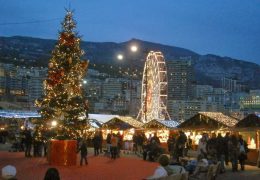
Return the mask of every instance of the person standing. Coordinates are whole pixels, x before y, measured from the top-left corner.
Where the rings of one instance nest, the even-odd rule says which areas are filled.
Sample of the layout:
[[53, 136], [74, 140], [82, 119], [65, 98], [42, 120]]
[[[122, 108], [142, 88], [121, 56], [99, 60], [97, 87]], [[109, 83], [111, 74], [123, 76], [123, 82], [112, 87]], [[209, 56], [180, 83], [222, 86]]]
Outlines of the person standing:
[[247, 159], [248, 147], [247, 143], [246, 143], [244, 139], [243, 141], [242, 135], [239, 135], [239, 140], [238, 138], [239, 144], [239, 161], [241, 168], [242, 171], [245, 170], [245, 160]]
[[31, 157], [31, 153], [32, 139], [31, 131], [29, 129], [25, 129], [24, 136], [25, 134], [25, 142], [24, 140], [25, 146], [25, 157]]
[[118, 145], [117, 143], [117, 157], [120, 157], [120, 153], [123, 146], [123, 137], [124, 136], [120, 135], [119, 131], [117, 134]]
[[137, 143], [138, 145], [138, 136], [140, 135], [135, 132], [132, 139], [133, 141], [133, 151], [136, 155], [138, 151], [137, 145], [138, 147]]
[[217, 157], [218, 161], [222, 162], [221, 163], [220, 168], [221, 166], [220, 171], [222, 173], [226, 172], [225, 171], [225, 147], [226, 149], [225, 145], [225, 141], [224, 137], [222, 137], [221, 133], [218, 133], [217, 140]]
[[224, 142], [225, 146], [224, 145], [225, 149], [224, 147], [225, 161], [225, 165], [228, 166], [229, 160], [229, 151], [228, 146], [229, 148], [228, 143], [230, 139], [230, 134], [231, 133], [227, 132], [224, 138]]
[[201, 139], [199, 140], [198, 149], [197, 148], [198, 154], [200, 154], [204, 157], [202, 158], [207, 158], [207, 148], [206, 150], [207, 142], [207, 138], [205, 133], [203, 133]]
[[138, 133], [137, 140], [137, 152], [140, 156], [143, 152], [143, 149], [142, 149], [144, 141], [145, 141], [145, 134], [144, 133], [140, 133], [139, 135]]
[[100, 153], [103, 153], [103, 140], [102, 131], [100, 131], [99, 134], [100, 142], [100, 146], [99, 147]]
[[207, 156], [208, 160], [209, 160], [214, 163], [215, 162], [217, 162], [217, 142], [216, 135], [217, 134], [213, 133], [212, 132], [211, 137], [207, 142], [206, 148], [207, 150]]
[[169, 136], [169, 137], [167, 141], [168, 149], [169, 154], [170, 152], [170, 156], [174, 156], [173, 155], [174, 150], [175, 142], [176, 141], [174, 135], [173, 135]]
[[150, 141], [152, 142], [155, 141], [159, 146], [160, 144], [160, 140], [155, 132], [154, 135], [151, 139]]
[[83, 163], [83, 159], [85, 161], [85, 165], [88, 165], [87, 156], [88, 153], [86, 140], [83, 140], [81, 146], [80, 144], [80, 148], [79, 148], [78, 152], [80, 152], [81, 157], [80, 161], [80, 165], [81, 167]]
[[94, 155], [97, 156], [99, 155], [99, 150], [101, 142], [101, 139], [98, 133], [96, 132], [92, 141], [93, 141], [94, 151]]
[[239, 148], [239, 143], [237, 137], [234, 135], [233, 134], [230, 138], [229, 143], [228, 141], [229, 156], [232, 163], [232, 171], [234, 172], [238, 170], [238, 164]]
[[111, 157], [112, 159], [116, 159], [117, 155], [118, 151], [117, 153], [118, 143], [118, 138], [113, 132], [111, 139]]
[[106, 141], [107, 153], [110, 154], [111, 152], [110, 153], [111, 149], [111, 135], [109, 132], [107, 135]]

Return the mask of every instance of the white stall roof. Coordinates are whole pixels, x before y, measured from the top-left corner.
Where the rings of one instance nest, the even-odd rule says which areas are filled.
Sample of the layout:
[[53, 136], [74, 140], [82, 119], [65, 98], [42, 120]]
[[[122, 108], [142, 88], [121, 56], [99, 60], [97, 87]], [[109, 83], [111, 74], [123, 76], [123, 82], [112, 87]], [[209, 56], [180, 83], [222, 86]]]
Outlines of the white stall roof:
[[102, 124], [110, 120], [115, 117], [120, 117], [118, 115], [114, 115], [104, 114], [89, 114], [89, 119], [94, 119], [101, 123]]

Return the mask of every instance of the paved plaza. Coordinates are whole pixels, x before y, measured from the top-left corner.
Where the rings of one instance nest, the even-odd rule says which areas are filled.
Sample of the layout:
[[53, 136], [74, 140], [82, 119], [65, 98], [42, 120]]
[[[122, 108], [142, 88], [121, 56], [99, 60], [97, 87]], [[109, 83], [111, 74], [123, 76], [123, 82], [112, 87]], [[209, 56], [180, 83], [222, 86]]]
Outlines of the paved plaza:
[[[115, 160], [110, 159], [102, 154], [98, 156], [93, 156], [93, 149], [89, 148], [90, 153], [88, 157], [89, 163], [88, 165], [80, 166], [79, 163], [79, 156], [78, 159], [78, 165], [70, 167], [56, 166], [59, 171], [62, 180], [78, 180], [82, 179], [95, 180], [140, 180], [152, 174], [154, 170], [158, 165], [158, 163], [154, 162], [143, 161], [142, 159], [132, 154], [126, 154], [122, 153], [121, 157]], [[42, 180], [44, 176], [47, 169], [52, 166], [48, 165], [45, 157], [39, 157], [25, 158], [23, 152], [9, 152], [6, 150], [8, 146], [3, 147], [3, 145], [0, 145], [0, 169], [6, 165], [14, 165], [17, 170], [17, 178], [20, 180]], [[246, 171], [243, 172], [241, 171], [234, 173], [232, 173], [229, 165], [227, 172], [218, 176], [217, 179], [222, 180], [260, 180], [260, 169], [254, 166], [246, 166]]]

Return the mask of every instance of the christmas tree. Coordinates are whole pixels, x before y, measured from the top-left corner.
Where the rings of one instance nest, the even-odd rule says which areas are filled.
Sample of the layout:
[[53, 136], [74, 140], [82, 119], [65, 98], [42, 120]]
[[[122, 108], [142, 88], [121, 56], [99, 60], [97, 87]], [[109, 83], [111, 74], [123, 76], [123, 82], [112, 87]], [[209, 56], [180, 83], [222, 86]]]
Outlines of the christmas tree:
[[74, 20], [72, 11], [66, 10], [66, 15], [62, 24], [62, 28], [59, 34], [59, 38], [57, 44], [52, 52], [52, 56], [48, 65], [49, 66], [47, 79], [44, 82], [44, 98], [35, 102], [40, 107], [39, 111], [42, 117], [42, 122], [41, 129], [45, 129], [51, 126], [53, 120], [57, 121], [56, 131], [58, 136], [68, 139], [74, 139], [79, 137], [81, 131], [88, 124], [86, 120], [88, 116], [87, 100], [83, 97], [83, 91], [82, 82], [87, 70], [88, 65], [88, 61], [81, 61], [81, 58], [84, 52], [80, 47], [80, 38], [75, 30], [76, 26], [76, 22]]

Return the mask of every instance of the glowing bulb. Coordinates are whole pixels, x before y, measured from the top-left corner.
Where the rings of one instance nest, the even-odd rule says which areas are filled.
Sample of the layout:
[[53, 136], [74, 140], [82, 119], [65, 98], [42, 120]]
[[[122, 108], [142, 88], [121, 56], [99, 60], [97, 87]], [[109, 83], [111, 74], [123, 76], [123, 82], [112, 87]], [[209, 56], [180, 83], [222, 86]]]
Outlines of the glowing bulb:
[[138, 49], [138, 47], [134, 45], [132, 47], [131, 45], [131, 50], [132, 52], [136, 52]]
[[55, 120], [51, 122], [51, 126], [54, 127], [58, 126], [57, 125], [57, 120], [56, 122]]
[[118, 54], [117, 58], [118, 60], [122, 60], [123, 59], [123, 55], [122, 54]]

